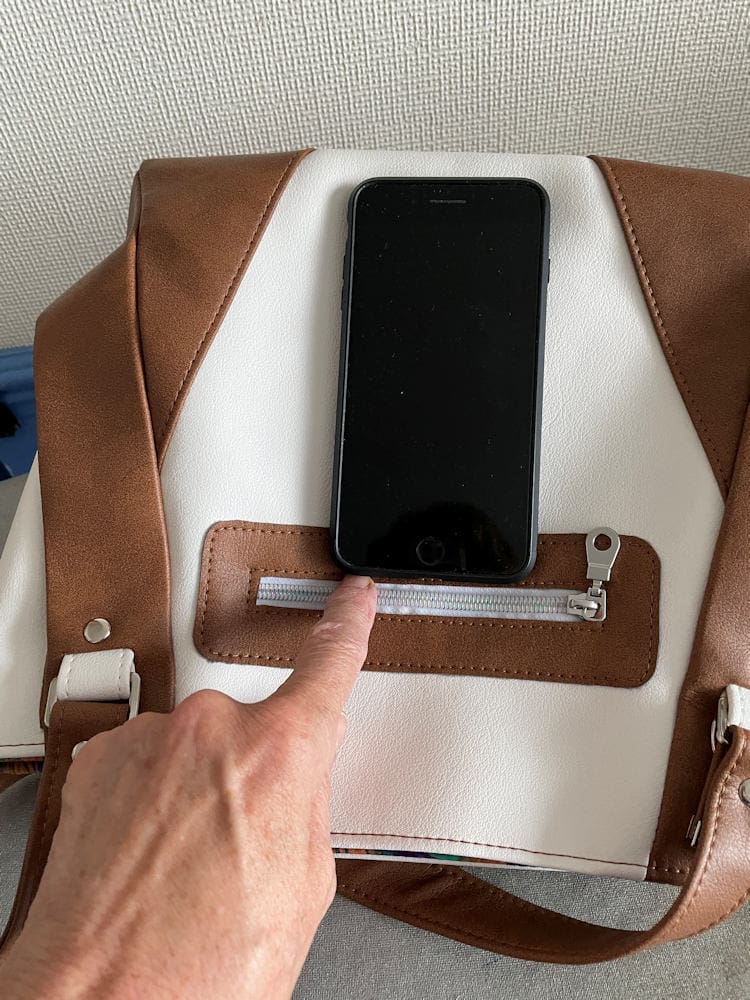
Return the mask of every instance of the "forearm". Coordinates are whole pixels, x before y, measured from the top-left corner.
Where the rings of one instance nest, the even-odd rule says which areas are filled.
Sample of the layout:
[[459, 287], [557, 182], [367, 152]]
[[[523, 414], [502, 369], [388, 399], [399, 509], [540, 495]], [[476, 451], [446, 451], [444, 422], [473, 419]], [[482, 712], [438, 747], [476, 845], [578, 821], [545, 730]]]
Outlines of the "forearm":
[[50, 950], [43, 941], [30, 942], [27, 935], [22, 934], [12, 945], [0, 964], [0, 979], [4, 1000], [38, 1000], [42, 997], [52, 1000], [62, 1000], [66, 998], [85, 998], [108, 995], [111, 999], [112, 994], [103, 992], [101, 970], [96, 968], [96, 962], [88, 957], [81, 961], [78, 956], [62, 957]]
[[[224, 942], [229, 945], [219, 962], [208, 929], [187, 953], [181, 949], [185, 926], [191, 924], [191, 915], [167, 906], [159, 934], [134, 901], [140, 895], [151, 901], [158, 895], [167, 903], [170, 896], [169, 887], [141, 889], [136, 883], [128, 901], [117, 903], [106, 884], [100, 884], [99, 899], [93, 906], [77, 909], [74, 902], [61, 907], [57, 887], [44, 883], [55, 871], [47, 871], [24, 928], [0, 959], [0, 996], [5, 1000], [151, 1000], [220, 1000], [230, 994], [233, 1000], [262, 997], [266, 1000], [289, 1000], [311, 942], [313, 924], [308, 937], [293, 938], [269, 924], [258, 924], [250, 934], [242, 930], [241, 912], [236, 926], [225, 929]], [[202, 916], [209, 927], [222, 918], [208, 903]], [[225, 992], [227, 979], [233, 983], [231, 994]]]
[[[85, 950], [77, 947], [68, 935], [55, 934], [48, 926], [28, 926], [14, 942], [0, 965], [0, 978], [3, 1000], [66, 1000], [74, 998], [81, 1000], [106, 997], [110, 1000], [127, 1000], [131, 998], [148, 996], [148, 991], [138, 990], [137, 978], [129, 968], [126, 956], [111, 956], [109, 946], [102, 942], [91, 941]], [[158, 996], [170, 997], [170, 992], [160, 989]]]
[[[221, 988], [214, 977], [215, 970], [210, 955], [196, 954], [194, 964], [183, 968], [181, 974], [164, 976], [165, 960], [163, 940], [155, 941], [144, 951], [141, 942], [123, 944], [108, 936], [104, 939], [93, 929], [79, 933], [80, 945], [70, 933], [60, 935], [43, 925], [26, 929], [10, 947], [0, 964], [0, 995], [6, 1000], [126, 1000], [205, 1000], [206, 996], [221, 1000]], [[245, 984], [246, 993], [233, 993], [232, 1000], [261, 996], [269, 1000], [285, 1000], [291, 995], [304, 955], [296, 962], [287, 955], [277, 955], [275, 945], [269, 941], [259, 941], [257, 947], [248, 949], [240, 961], [244, 968], [237, 978]]]

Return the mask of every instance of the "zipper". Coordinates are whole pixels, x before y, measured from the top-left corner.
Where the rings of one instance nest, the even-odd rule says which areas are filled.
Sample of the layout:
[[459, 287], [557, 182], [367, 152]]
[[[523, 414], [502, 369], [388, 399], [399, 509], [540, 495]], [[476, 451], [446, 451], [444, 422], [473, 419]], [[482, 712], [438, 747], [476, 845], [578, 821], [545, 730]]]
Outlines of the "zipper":
[[[607, 612], [607, 596], [603, 584], [610, 580], [611, 572], [621, 546], [619, 535], [611, 528], [597, 528], [588, 533], [585, 542], [587, 561], [587, 578], [591, 581], [591, 585], [585, 593], [571, 595], [568, 600], [568, 612], [586, 620], [605, 621]], [[602, 547], [598, 548], [597, 541]], [[607, 545], [602, 544], [606, 541]]]
[[[604, 621], [607, 613], [605, 582], [609, 581], [612, 568], [620, 548], [620, 537], [611, 529], [599, 527], [586, 536], [587, 575], [592, 585], [584, 592], [547, 588], [496, 587], [405, 583], [377, 583], [377, 613], [388, 615], [417, 615], [453, 617], [526, 619], [557, 621]], [[338, 581], [265, 576], [259, 580], [256, 605], [303, 610], [322, 610]], [[607, 539], [608, 548], [596, 548], [596, 539]]]

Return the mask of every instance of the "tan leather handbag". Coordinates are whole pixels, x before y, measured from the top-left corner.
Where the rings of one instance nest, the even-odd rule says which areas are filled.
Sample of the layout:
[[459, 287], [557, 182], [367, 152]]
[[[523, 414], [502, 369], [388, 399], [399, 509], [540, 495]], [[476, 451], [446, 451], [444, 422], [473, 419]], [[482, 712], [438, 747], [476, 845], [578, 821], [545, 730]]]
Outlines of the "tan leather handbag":
[[[8, 936], [18, 932], [40, 879], [59, 814], [60, 793], [75, 745], [143, 710], [166, 712], [194, 690], [213, 686], [247, 702], [264, 698], [283, 680], [316, 611], [300, 600], [296, 580], [313, 581], [322, 592], [337, 576], [327, 536], [338, 358], [340, 280], [348, 192], [369, 176], [528, 176], [550, 193], [552, 272], [549, 286], [541, 467], [539, 560], [524, 587], [534, 606], [523, 618], [501, 605], [482, 618], [457, 608], [451, 586], [433, 581], [430, 608], [384, 609], [374, 627], [368, 660], [347, 708], [351, 726], [333, 777], [332, 845], [339, 858], [339, 892], [393, 917], [489, 950], [550, 962], [597, 962], [702, 931], [734, 912], [750, 895], [750, 436], [746, 426], [750, 376], [750, 179], [604, 158], [322, 150], [246, 157], [146, 162], [137, 174], [125, 242], [41, 315], [36, 339], [39, 451], [0, 563], [0, 757], [11, 764], [44, 758], [37, 810]], [[630, 932], [592, 926], [516, 899], [469, 872], [502, 863], [668, 882], [683, 887], [672, 909], [652, 931]], [[605, 589], [608, 615], [593, 620], [549, 607], [550, 592], [584, 594]], [[587, 537], [604, 524], [621, 543], [604, 575], [587, 556]], [[287, 595], [281, 606], [266, 597], [283, 579]]]

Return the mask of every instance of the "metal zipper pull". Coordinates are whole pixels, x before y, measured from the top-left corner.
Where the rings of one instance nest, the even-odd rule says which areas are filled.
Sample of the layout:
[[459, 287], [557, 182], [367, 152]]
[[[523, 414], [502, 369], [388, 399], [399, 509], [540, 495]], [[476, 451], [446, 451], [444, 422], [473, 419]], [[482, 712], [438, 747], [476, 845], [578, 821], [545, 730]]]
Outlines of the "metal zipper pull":
[[[602, 584], [610, 580], [611, 571], [621, 546], [620, 538], [614, 530], [609, 528], [596, 528], [586, 535], [586, 553], [588, 562], [587, 575], [592, 584], [585, 593], [572, 595], [568, 598], [567, 607], [568, 613], [587, 620], [600, 622], [605, 620], [607, 612], [606, 592]], [[605, 548], [598, 548], [594, 542], [601, 537], [607, 538], [609, 545]]]

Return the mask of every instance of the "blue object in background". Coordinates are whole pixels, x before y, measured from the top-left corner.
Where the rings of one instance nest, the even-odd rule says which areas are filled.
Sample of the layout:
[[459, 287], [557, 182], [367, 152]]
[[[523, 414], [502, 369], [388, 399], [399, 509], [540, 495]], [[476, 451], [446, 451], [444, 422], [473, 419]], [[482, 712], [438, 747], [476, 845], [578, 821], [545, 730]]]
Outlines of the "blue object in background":
[[31, 346], [0, 350], [0, 480], [29, 472], [36, 450], [36, 416], [34, 395]]

